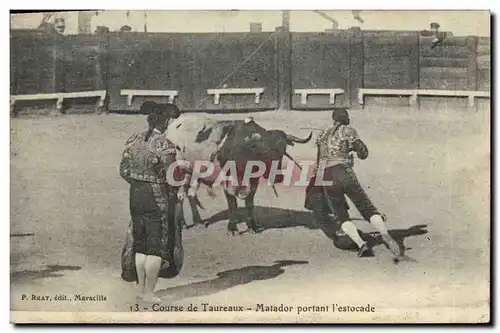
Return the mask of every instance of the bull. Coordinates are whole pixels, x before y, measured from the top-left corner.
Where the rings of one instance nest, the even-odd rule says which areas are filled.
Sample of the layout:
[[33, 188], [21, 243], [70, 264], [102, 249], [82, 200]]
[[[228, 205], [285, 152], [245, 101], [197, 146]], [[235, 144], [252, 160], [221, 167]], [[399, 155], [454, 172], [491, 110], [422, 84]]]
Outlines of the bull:
[[[234, 181], [221, 183], [227, 201], [229, 216], [227, 227], [228, 234], [234, 235], [239, 233], [235, 214], [238, 206], [238, 199], [244, 201], [247, 214], [246, 223], [249, 231], [255, 233], [261, 232], [264, 228], [257, 223], [254, 212], [254, 200], [261, 177], [268, 179], [273, 186], [283, 182], [283, 175], [279, 174], [269, 179], [272, 164], [277, 164], [276, 171], [281, 171], [283, 157], [287, 156], [291, 161], [295, 162], [287, 151], [287, 146], [292, 146], [296, 143], [303, 144], [308, 143], [312, 137], [312, 131], [307, 138], [300, 138], [280, 130], [268, 130], [259, 125], [250, 116], [244, 120], [215, 120], [205, 116], [183, 116], [171, 122], [166, 132], [168, 139], [175, 144], [179, 153], [178, 159], [186, 160], [190, 163], [185, 169], [186, 174], [193, 176], [196, 171], [192, 168], [195, 161], [212, 161], [217, 167], [217, 171], [203, 177], [198, 178], [199, 182], [192, 182], [190, 178], [187, 194], [188, 198], [196, 198], [196, 192], [200, 184], [205, 184], [210, 190], [216, 181], [220, 171], [229, 163], [234, 163], [235, 168], [231, 170], [230, 175]], [[250, 161], [262, 162], [265, 168], [263, 175], [244, 178], [245, 171]], [[193, 216], [199, 216], [196, 205], [192, 205]]]

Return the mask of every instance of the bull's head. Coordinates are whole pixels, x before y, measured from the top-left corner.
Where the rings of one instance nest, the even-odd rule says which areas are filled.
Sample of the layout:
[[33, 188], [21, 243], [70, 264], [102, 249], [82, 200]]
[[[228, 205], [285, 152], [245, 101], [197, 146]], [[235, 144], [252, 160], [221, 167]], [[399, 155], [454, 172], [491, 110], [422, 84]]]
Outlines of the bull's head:
[[[308, 137], [303, 139], [287, 133], [281, 130], [267, 130], [256, 123], [250, 117], [243, 121], [238, 121], [226, 124], [226, 132], [223, 140], [223, 144], [218, 154], [218, 158], [221, 164], [225, 164], [228, 161], [234, 160], [239, 170], [244, 169], [248, 161], [264, 161], [268, 170], [274, 160], [278, 162], [278, 169], [281, 169], [281, 162], [284, 156], [286, 156], [295, 162], [291, 156], [286, 152], [287, 146], [292, 146], [296, 143], [304, 144], [310, 141], [312, 137], [312, 132]], [[276, 180], [276, 182], [281, 182], [281, 180]]]
[[293, 135], [284, 132], [280, 130], [270, 130], [267, 132], [271, 133], [272, 137], [277, 138], [274, 149], [277, 153], [276, 157], [280, 159], [284, 156], [287, 156], [291, 160], [296, 163], [294, 159], [290, 156], [286, 150], [288, 146], [292, 146], [296, 143], [304, 144], [309, 142], [312, 137], [312, 131], [307, 138], [302, 139]]

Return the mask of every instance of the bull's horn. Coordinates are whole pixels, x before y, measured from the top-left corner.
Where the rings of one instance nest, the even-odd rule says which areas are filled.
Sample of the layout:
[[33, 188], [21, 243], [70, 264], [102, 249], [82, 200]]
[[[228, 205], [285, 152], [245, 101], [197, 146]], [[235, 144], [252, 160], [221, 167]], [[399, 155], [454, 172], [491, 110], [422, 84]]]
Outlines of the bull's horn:
[[285, 151], [285, 156], [287, 156], [290, 160], [294, 162], [301, 171], [302, 169], [302, 167], [288, 154], [289, 153]]
[[311, 140], [312, 136], [313, 133], [311, 131], [309, 135], [307, 138], [303, 139], [302, 139], [290, 134], [287, 134], [287, 140], [290, 141], [297, 143], [301, 143], [302, 144], [307, 143]]

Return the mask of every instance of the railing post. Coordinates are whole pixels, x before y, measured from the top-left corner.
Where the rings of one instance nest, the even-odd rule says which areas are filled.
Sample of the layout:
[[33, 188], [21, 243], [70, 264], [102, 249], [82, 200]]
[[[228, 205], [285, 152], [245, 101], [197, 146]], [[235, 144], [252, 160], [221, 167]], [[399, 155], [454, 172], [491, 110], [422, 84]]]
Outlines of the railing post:
[[[420, 86], [420, 32], [415, 32], [415, 43], [410, 60], [411, 60], [411, 78], [412, 88], [418, 90]], [[419, 109], [419, 101], [418, 96], [419, 95], [415, 94], [411, 97], [413, 98], [413, 103], [412, 105], [414, 109]]]
[[471, 36], [467, 36], [467, 46], [468, 54], [467, 59], [468, 63], [467, 72], [467, 85], [469, 90], [477, 90], [477, 37]]
[[[98, 76], [97, 81], [97, 86], [99, 90], [104, 90], [108, 91], [109, 72], [108, 69], [108, 56], [109, 36], [106, 31], [99, 36], [99, 59], [97, 65], [97, 71]], [[98, 105], [96, 110], [98, 114], [107, 113], [108, 111], [108, 105], [109, 97], [107, 94], [104, 103], [102, 107]]]
[[292, 90], [292, 79], [291, 56], [292, 45], [291, 44], [291, 33], [288, 31], [281, 28], [276, 28], [281, 30], [277, 34], [275, 51], [277, 55], [276, 59], [278, 92], [278, 110], [291, 110]]
[[349, 84], [347, 92], [349, 96], [351, 108], [356, 107], [360, 107], [358, 101], [357, 94], [358, 88], [364, 88], [364, 40], [363, 33], [359, 27], [353, 27], [349, 29], [350, 42], [349, 43]]
[[[10, 36], [10, 61], [11, 65], [10, 70], [10, 95], [16, 95], [18, 91], [18, 57], [17, 51], [19, 46], [14, 43], [18, 43], [18, 40], [12, 36]], [[17, 113], [15, 107], [15, 103], [12, 99], [10, 102], [10, 113], [12, 117], [16, 117]]]
[[[66, 49], [65, 36], [56, 34], [52, 38], [52, 50], [53, 72], [53, 82], [51, 91], [54, 93], [64, 93], [66, 90], [66, 76], [65, 69], [66, 65], [65, 53]], [[59, 102], [56, 105], [56, 110], [50, 114], [57, 115], [63, 113], [64, 108], [64, 104]]]
[[[468, 36], [466, 41], [467, 47], [467, 64], [468, 62], [467, 71], [467, 86], [468, 90], [475, 91], [477, 90], [477, 50], [478, 38], [474, 36]], [[475, 103], [471, 106], [469, 102], [469, 108], [475, 109], [477, 104]]]

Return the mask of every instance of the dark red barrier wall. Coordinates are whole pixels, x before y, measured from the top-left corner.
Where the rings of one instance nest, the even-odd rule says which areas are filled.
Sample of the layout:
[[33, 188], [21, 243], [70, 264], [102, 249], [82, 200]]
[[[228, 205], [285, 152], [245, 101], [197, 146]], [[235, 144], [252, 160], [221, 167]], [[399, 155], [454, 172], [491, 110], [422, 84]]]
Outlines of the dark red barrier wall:
[[[120, 96], [120, 89], [179, 90], [179, 95], [175, 102], [184, 110], [266, 110], [278, 108], [313, 109], [331, 108], [328, 96], [310, 95], [306, 105], [300, 104], [300, 96], [294, 93], [294, 89], [315, 88], [342, 88], [346, 93], [336, 96], [335, 106], [357, 106], [357, 88], [405, 88], [490, 90], [490, 38], [447, 36], [441, 45], [431, 48], [432, 38], [420, 36], [419, 32], [364, 31], [353, 28], [326, 33], [210, 33], [188, 34], [148, 33], [112, 33], [105, 35], [51, 36], [31, 31], [11, 31], [11, 94], [28, 94], [107, 89], [110, 110], [138, 110], [141, 103], [148, 98], [164, 103], [168, 98], [135, 97], [131, 108], [126, 105], [126, 96]], [[259, 104], [255, 104], [253, 95], [222, 95], [218, 106], [214, 104], [214, 98], [206, 89], [225, 88], [266, 88]]]
[[[112, 33], [108, 37], [108, 75], [107, 79], [109, 102], [109, 110], [138, 110], [140, 105], [145, 99], [144, 97], [134, 97], [132, 107], [127, 107], [126, 96], [120, 96], [120, 90], [125, 89], [156, 90], [180, 90], [180, 72], [179, 64], [181, 60], [174, 34]], [[168, 98], [154, 98], [160, 102], [166, 102]]]
[[98, 36], [88, 35], [77, 35], [73, 36], [68, 36], [64, 37], [64, 42], [59, 45], [60, 52], [59, 56], [62, 57], [63, 64], [64, 86], [64, 90], [67, 92], [90, 91], [95, 90], [102, 90], [106, 89], [105, 74], [106, 74], [105, 49], [107, 42]]
[[364, 32], [364, 88], [406, 89], [418, 88], [418, 32]]
[[328, 108], [332, 106], [329, 102], [329, 95], [309, 95], [306, 106], [300, 103], [300, 95], [295, 94], [295, 89], [309, 89], [314, 88], [323, 89], [338, 88], [343, 89], [346, 93], [335, 96], [335, 103], [333, 106], [347, 106], [350, 104], [349, 97], [349, 74], [350, 66], [349, 45], [350, 41], [349, 34], [344, 31], [330, 33], [292, 33], [292, 108], [297, 109], [307, 109]]
[[468, 89], [467, 75], [468, 67], [468, 55], [475, 50], [468, 50], [466, 37], [447, 37], [441, 45], [431, 48], [432, 38], [424, 37], [420, 37], [420, 82], [419, 84], [421, 89]]
[[[110, 34], [109, 39], [109, 67], [108, 86], [111, 110], [137, 110], [139, 106], [146, 98], [136, 97], [131, 108], [126, 106], [126, 97], [120, 95], [120, 89], [171, 90], [180, 91], [176, 102], [182, 109], [189, 110], [252, 109], [275, 109], [277, 100], [274, 49], [275, 51], [274, 39], [263, 33], [245, 34], [157, 34], [132, 33], [130, 34]], [[221, 88], [223, 81], [232, 73], [226, 82], [228, 88], [250, 88], [261, 87], [266, 88], [259, 104], [254, 104], [254, 95], [221, 95], [219, 106], [215, 105], [213, 96], [208, 95], [207, 89]], [[261, 48], [242, 66], [239, 65], [259, 47]], [[167, 101], [160, 98], [147, 98], [159, 101]]]
[[57, 36], [48, 36], [42, 33], [36, 33], [20, 31], [11, 32], [11, 94], [25, 94], [52, 93], [60, 90], [57, 85], [56, 80], [58, 73], [56, 72], [57, 64], [57, 58], [56, 56], [58, 47]]
[[490, 38], [478, 38], [477, 55], [477, 90], [488, 91], [491, 89], [491, 63]]
[[[181, 77], [183, 92], [182, 96], [179, 100], [183, 107], [194, 110], [272, 109], [277, 107], [277, 85], [275, 51], [275, 38], [268, 33], [227, 33], [223, 34], [206, 33], [202, 34], [180, 34], [180, 45], [182, 52]], [[221, 95], [219, 105], [214, 105], [214, 96], [207, 93], [207, 89], [222, 88], [224, 83], [226, 88], [265, 88], [258, 105], [254, 103], [255, 95]]]
[[107, 42], [96, 36], [51, 36], [41, 33], [14, 32], [11, 41], [11, 94], [28, 94], [101, 90], [106, 89], [105, 76], [106, 65], [103, 61], [105, 54], [102, 49], [106, 47]]

